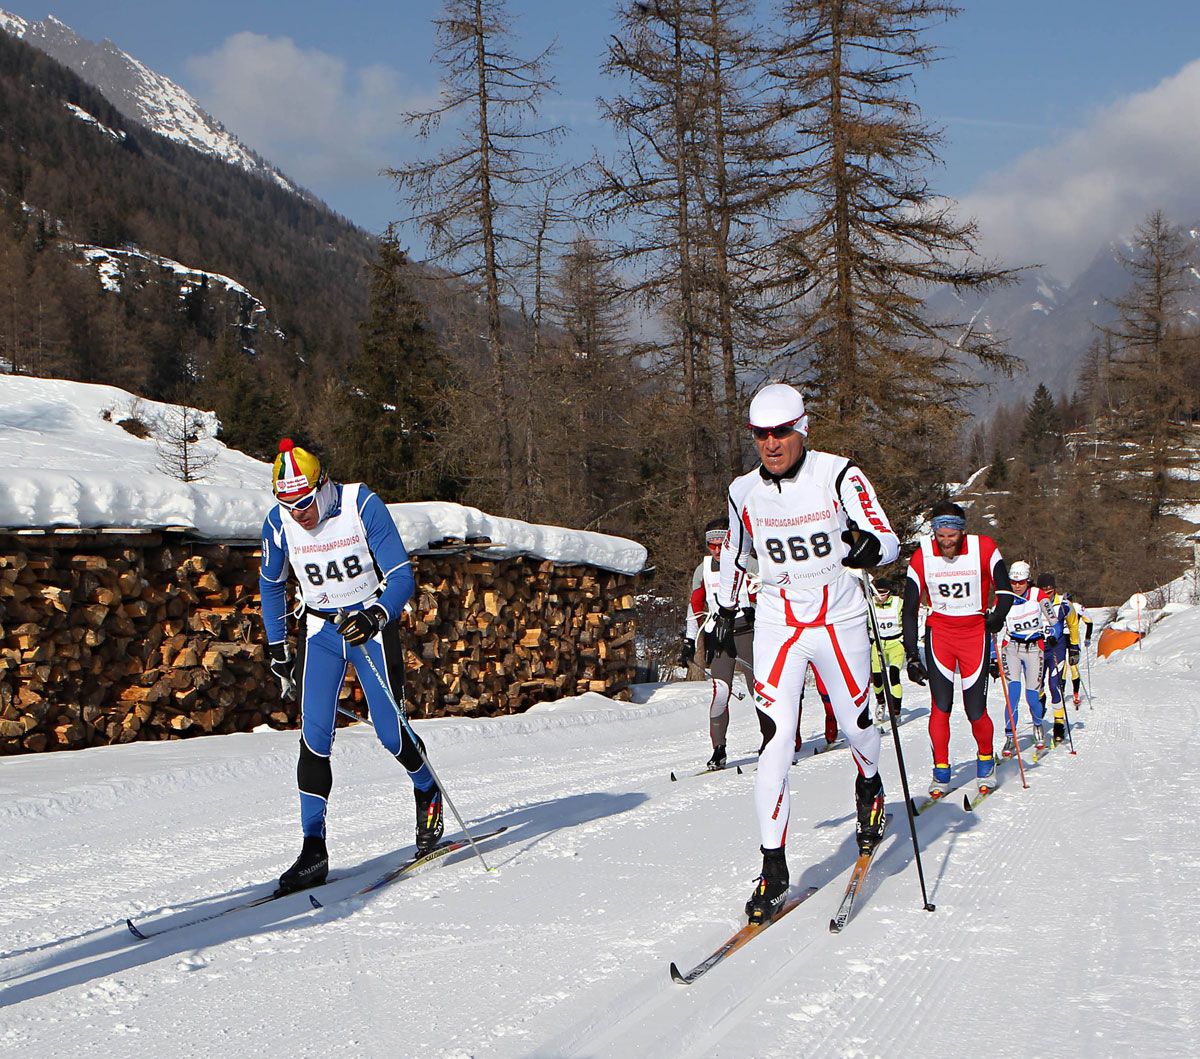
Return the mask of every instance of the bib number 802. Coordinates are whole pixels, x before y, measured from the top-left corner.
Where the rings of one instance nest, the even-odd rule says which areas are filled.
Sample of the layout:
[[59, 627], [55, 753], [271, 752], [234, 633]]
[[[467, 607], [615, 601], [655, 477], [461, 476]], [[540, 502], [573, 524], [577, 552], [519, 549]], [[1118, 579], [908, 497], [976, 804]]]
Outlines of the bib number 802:
[[317, 563], [307, 563], [303, 569], [311, 585], [318, 586], [328, 581], [337, 581], [352, 580], [364, 572], [358, 555], [350, 555], [342, 559], [340, 567], [337, 560], [331, 560], [323, 572], [321, 565]]
[[833, 549], [829, 533], [819, 532], [808, 538], [801, 536], [791, 537], [785, 541], [775, 538], [767, 539], [764, 543], [764, 547], [769, 557], [776, 563], [784, 563], [790, 559], [797, 562], [805, 561], [811, 557], [821, 558], [829, 555]]

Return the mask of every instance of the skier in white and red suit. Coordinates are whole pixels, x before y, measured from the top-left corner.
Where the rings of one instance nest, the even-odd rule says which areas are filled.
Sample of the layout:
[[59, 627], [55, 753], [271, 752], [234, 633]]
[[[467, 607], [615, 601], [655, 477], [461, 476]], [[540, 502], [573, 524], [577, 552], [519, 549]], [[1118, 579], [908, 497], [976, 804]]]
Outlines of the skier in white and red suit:
[[[1009, 574], [995, 540], [985, 535], [967, 534], [964, 509], [949, 501], [942, 501], [931, 510], [932, 535], [923, 539], [909, 562], [902, 618], [908, 677], [923, 686], [928, 678], [932, 701], [929, 728], [933, 757], [932, 797], [941, 797], [949, 790], [951, 778], [949, 743], [955, 672], [960, 675], [964, 708], [977, 744], [976, 774], [981, 786], [994, 785], [993, 725], [986, 708], [989, 663], [988, 636], [1001, 630], [1013, 601]], [[926, 623], [925, 646], [928, 672], [917, 647], [917, 617], [922, 598], [926, 599], [931, 609]], [[986, 610], [994, 591], [996, 600], [991, 610]]]
[[718, 645], [733, 638], [738, 594], [754, 549], [761, 579], [754, 628], [755, 700], [763, 739], [755, 791], [764, 867], [746, 910], [751, 923], [768, 921], [782, 907], [789, 885], [784, 847], [790, 810], [788, 771], [792, 763], [800, 697], [810, 664], [820, 675], [859, 772], [855, 787], [859, 849], [870, 850], [883, 834], [884, 794], [878, 771], [880, 737], [869, 708], [871, 677], [866, 601], [861, 581], [852, 571], [893, 562], [900, 546], [864, 473], [848, 458], [805, 449], [808, 421], [801, 393], [790, 385], [774, 384], [762, 388], [750, 404], [749, 423], [762, 465], [732, 482], [729, 491], [730, 535], [721, 553], [718, 617], [713, 630]]

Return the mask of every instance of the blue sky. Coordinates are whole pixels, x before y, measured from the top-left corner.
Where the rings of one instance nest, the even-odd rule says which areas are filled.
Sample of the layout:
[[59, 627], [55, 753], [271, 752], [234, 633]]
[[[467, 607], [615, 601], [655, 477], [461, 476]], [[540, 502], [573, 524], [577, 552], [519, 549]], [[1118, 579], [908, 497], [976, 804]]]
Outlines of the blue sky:
[[[961, 16], [933, 30], [944, 57], [917, 80], [916, 96], [929, 120], [945, 128], [944, 165], [930, 175], [934, 188], [958, 199], [981, 223], [986, 247], [1006, 258], [1030, 253], [1069, 274], [1102, 241], [1159, 204], [1191, 224], [1200, 219], [1200, 2], [1189, 0], [966, 0]], [[52, 14], [89, 39], [106, 38], [184, 86], [246, 142], [353, 220], [376, 232], [402, 212], [394, 191], [377, 170], [413, 158], [420, 150], [398, 120], [400, 111], [433, 98], [439, 73], [429, 62], [437, 0], [353, 0], [337, 5], [300, 0], [115, 2], [111, 0], [0, 0], [0, 6], [32, 21]], [[558, 40], [551, 66], [560, 86], [547, 114], [572, 127], [571, 149], [581, 157], [609, 140], [595, 117], [593, 100], [607, 90], [599, 68], [613, 22], [611, 1], [508, 0], [525, 54]]]

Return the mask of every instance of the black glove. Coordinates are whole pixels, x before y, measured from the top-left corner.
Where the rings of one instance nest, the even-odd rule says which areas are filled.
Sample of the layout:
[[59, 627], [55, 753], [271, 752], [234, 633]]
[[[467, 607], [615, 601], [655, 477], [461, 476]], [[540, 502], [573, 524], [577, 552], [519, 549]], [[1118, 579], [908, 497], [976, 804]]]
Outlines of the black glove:
[[920, 686], [925, 686], [928, 676], [927, 670], [917, 655], [911, 655], [907, 660], [907, 674], [910, 680]]
[[386, 610], [381, 606], [376, 604], [364, 610], [349, 613], [341, 612], [334, 622], [335, 627], [351, 646], [360, 646], [374, 638], [389, 619]]
[[1047, 636], [1044, 640], [1044, 649], [1048, 651], [1053, 649], [1057, 643], [1057, 638], [1053, 636]]
[[1092, 638], [1093, 633], [1093, 629], [1091, 625], [1089, 625], [1086, 630], [1085, 639], [1085, 644], [1090, 645]]
[[1078, 645], [1070, 645], [1068, 648], [1068, 658], [1069, 664], [1073, 666], [1078, 665], [1081, 655], [1080, 649]]
[[841, 561], [844, 566], [854, 569], [868, 569], [878, 565], [882, 556], [880, 540], [876, 535], [859, 529], [852, 523], [852, 529], [843, 530], [840, 537], [849, 547], [849, 552]]
[[991, 659], [989, 666], [989, 674], [994, 679], [999, 679], [1000, 673], [999, 663], [997, 659]]
[[991, 635], [998, 633], [1004, 629], [1005, 625], [1005, 617], [999, 615], [997, 611], [993, 608], [985, 613], [985, 628], [987, 633]]
[[270, 659], [270, 669], [279, 682], [281, 687], [280, 698], [285, 702], [294, 699], [295, 695], [294, 661], [291, 657], [289, 649], [286, 642], [268, 644], [268, 648]]
[[706, 634], [705, 641], [705, 652], [706, 664], [717, 654], [724, 654], [736, 657], [736, 646], [734, 636], [734, 624], [737, 613], [734, 607], [719, 606], [717, 616], [711, 631]]
[[694, 661], [695, 656], [696, 642], [694, 638], [684, 636], [679, 657], [679, 665], [685, 668]]

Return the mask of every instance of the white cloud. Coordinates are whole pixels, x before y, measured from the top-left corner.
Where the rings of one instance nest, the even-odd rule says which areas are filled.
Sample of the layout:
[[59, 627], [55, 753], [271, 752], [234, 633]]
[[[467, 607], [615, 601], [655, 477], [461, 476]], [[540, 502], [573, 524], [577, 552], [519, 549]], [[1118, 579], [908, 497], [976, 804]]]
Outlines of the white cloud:
[[1084, 126], [1052, 144], [1025, 153], [1005, 168], [987, 175], [960, 203], [960, 214], [978, 219], [983, 251], [1011, 264], [1041, 262], [1062, 279], [1072, 280], [1105, 241], [1128, 234], [1150, 210], [1161, 207], [1172, 221], [1190, 224], [1200, 218], [1200, 63], [1197, 59], [1148, 91], [1129, 96], [1095, 113]]
[[379, 169], [403, 161], [411, 138], [402, 121], [403, 112], [428, 106], [433, 96], [420, 93], [405, 84], [396, 70], [380, 64], [351, 70], [343, 59], [320, 50], [300, 48], [289, 38], [274, 38], [243, 31], [226, 39], [215, 51], [188, 60], [188, 70], [194, 80], [194, 91], [204, 107], [244, 141], [300, 183], [316, 189], [333, 182], [344, 185], [349, 181], [377, 181]]

